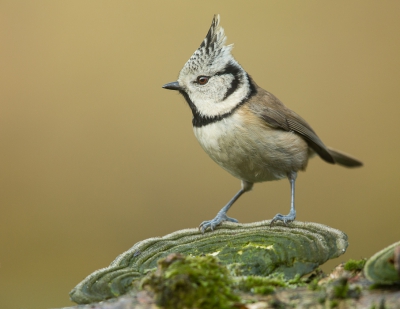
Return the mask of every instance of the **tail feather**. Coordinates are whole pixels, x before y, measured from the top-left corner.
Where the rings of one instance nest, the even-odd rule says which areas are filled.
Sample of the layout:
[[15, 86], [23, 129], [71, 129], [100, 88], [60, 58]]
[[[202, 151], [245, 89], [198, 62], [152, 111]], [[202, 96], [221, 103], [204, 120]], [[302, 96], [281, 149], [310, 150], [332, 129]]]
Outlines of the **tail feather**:
[[348, 167], [350, 168], [363, 166], [363, 163], [360, 161], [349, 155], [339, 151], [333, 149], [328, 147], [328, 151], [331, 155], [336, 163], [343, 166]]

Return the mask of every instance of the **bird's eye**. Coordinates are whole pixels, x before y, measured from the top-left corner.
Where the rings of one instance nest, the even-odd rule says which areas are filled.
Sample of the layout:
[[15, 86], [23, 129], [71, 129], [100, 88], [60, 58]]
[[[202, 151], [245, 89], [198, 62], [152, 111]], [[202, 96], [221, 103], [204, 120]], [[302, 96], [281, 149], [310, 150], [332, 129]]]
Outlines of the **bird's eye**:
[[209, 80], [209, 77], [205, 76], [198, 76], [197, 79], [197, 83], [201, 85], [205, 85]]

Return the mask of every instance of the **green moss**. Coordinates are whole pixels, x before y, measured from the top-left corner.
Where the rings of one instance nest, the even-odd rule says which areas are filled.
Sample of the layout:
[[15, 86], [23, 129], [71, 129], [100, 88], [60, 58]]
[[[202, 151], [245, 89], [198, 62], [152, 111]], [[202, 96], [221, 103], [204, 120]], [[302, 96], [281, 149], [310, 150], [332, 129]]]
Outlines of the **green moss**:
[[321, 288], [318, 283], [319, 281], [319, 279], [315, 279], [311, 281], [308, 286], [308, 289], [313, 291], [317, 291], [321, 289]]
[[335, 283], [333, 287], [333, 296], [338, 299], [344, 299], [348, 297], [349, 287], [349, 286], [348, 282], [346, 278], [339, 278]]
[[318, 303], [320, 304], [324, 304], [326, 301], [326, 294], [325, 294], [318, 296], [317, 300], [318, 298]]
[[265, 295], [270, 294], [274, 292], [276, 287], [286, 287], [287, 283], [283, 280], [283, 276], [277, 277], [278, 276], [272, 277], [250, 276], [244, 276], [236, 279], [236, 288], [244, 292], [251, 292], [257, 294], [261, 294]]
[[282, 273], [275, 275], [271, 275], [267, 277], [257, 276], [246, 276], [240, 277], [236, 279], [235, 287], [243, 292], [251, 292], [251, 293], [267, 295], [275, 292], [276, 288], [282, 288], [302, 286], [306, 284], [301, 280], [301, 275], [296, 275], [294, 279], [288, 280], [285, 279], [284, 275]]
[[275, 298], [273, 299], [269, 302], [269, 305], [272, 307], [270, 308], [281, 309], [285, 309], [289, 307], [283, 302], [278, 299]]
[[259, 287], [255, 287], [251, 290], [256, 294], [267, 295], [271, 294], [275, 292], [275, 288], [272, 286], [257, 286]]
[[364, 268], [366, 261], [366, 259], [356, 260], [351, 259], [347, 261], [344, 266], [344, 269], [348, 271], [360, 271]]
[[302, 279], [300, 274], [296, 274], [294, 278], [289, 280], [288, 281], [289, 286], [295, 286], [295, 287], [307, 285], [306, 284]]
[[141, 286], [143, 288], [152, 290], [155, 294], [157, 305], [167, 308], [175, 309], [184, 308], [202, 308], [206, 309], [213, 308], [232, 308], [234, 302], [239, 301], [239, 297], [233, 294], [231, 288], [232, 284], [232, 280], [226, 267], [222, 266], [215, 257], [211, 256], [197, 257], [185, 256], [178, 254], [172, 254], [163, 259], [159, 260], [157, 271], [147, 275], [142, 281]]

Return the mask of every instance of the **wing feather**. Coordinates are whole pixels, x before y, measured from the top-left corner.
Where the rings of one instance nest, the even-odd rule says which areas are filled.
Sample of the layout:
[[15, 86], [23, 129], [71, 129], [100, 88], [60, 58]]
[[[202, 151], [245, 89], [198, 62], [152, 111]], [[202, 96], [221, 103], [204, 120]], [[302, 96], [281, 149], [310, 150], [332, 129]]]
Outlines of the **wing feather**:
[[287, 131], [291, 131], [301, 136], [308, 144], [322, 159], [329, 163], [335, 164], [334, 159], [324, 144], [311, 127], [304, 119], [289, 109], [280, 101], [275, 96], [261, 88], [257, 87], [257, 95], [251, 98], [248, 103], [251, 110], [266, 122], [269, 126]]

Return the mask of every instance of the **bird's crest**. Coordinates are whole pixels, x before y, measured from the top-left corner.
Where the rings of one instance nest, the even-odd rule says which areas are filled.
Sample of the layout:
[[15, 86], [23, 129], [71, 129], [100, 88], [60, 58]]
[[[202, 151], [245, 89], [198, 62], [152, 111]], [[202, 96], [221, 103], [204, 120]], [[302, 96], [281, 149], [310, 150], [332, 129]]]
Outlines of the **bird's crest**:
[[196, 71], [201, 68], [206, 70], [207, 66], [210, 70], [213, 65], [218, 65], [216, 62], [220, 59], [226, 59], [226, 57], [231, 57], [231, 51], [234, 45], [225, 45], [226, 39], [225, 35], [224, 30], [220, 25], [220, 15], [214, 15], [211, 26], [205, 38], [198, 49], [194, 53], [190, 58], [182, 69], [183, 73], [187, 73], [191, 72]]
[[210, 55], [214, 53], [216, 51], [218, 51], [222, 49], [226, 40], [226, 37], [224, 33], [224, 29], [219, 25], [220, 23], [220, 16], [218, 15], [214, 15], [211, 26], [205, 38], [201, 44], [199, 48], [199, 49], [203, 49], [204, 48], [206, 53]]

